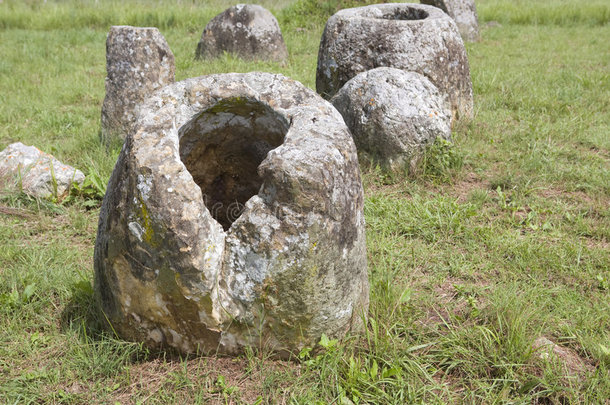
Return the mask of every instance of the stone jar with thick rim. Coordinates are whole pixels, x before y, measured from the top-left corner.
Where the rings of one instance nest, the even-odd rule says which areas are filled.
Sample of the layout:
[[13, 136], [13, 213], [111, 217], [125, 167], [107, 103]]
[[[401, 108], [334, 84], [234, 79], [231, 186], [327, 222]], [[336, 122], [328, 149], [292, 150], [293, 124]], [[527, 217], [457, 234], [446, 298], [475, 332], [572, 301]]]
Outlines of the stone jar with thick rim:
[[455, 23], [447, 14], [435, 7], [426, 5], [405, 3], [388, 3], [341, 10], [328, 19], [320, 44], [316, 77], [316, 90], [325, 98], [330, 99], [346, 82], [359, 73], [379, 67], [392, 67], [421, 74], [430, 80], [448, 100], [452, 111], [452, 121], [459, 119], [471, 119], [473, 115], [473, 93], [468, 60], [464, 44]]

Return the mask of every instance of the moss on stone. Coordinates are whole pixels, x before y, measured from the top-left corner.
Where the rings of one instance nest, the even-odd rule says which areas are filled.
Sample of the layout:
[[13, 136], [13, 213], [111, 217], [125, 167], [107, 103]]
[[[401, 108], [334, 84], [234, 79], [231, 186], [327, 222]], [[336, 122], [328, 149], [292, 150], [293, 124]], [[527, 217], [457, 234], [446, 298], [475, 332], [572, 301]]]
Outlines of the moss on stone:
[[147, 206], [141, 198], [139, 199], [140, 209], [139, 216], [140, 222], [144, 230], [142, 234], [142, 238], [146, 243], [152, 247], [156, 247], [160, 244], [155, 239], [155, 235]]
[[230, 97], [219, 101], [211, 107], [205, 110], [202, 114], [207, 114], [230, 113], [241, 116], [250, 116], [252, 113], [257, 114], [264, 114], [269, 107], [265, 108], [259, 101], [253, 100], [246, 97]]

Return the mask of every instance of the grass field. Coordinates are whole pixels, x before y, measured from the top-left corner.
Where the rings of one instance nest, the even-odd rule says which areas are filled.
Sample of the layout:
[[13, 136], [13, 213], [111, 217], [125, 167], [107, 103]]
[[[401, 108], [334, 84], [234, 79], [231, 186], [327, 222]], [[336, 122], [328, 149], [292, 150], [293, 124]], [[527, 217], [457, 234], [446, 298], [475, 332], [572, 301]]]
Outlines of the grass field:
[[[475, 94], [475, 121], [458, 125], [453, 135], [454, 146], [440, 145], [429, 151], [421, 176], [413, 178], [386, 175], [363, 166], [371, 291], [371, 307], [366, 331], [340, 342], [322, 341], [322, 351], [291, 362], [273, 360], [268, 352], [252, 351], [238, 358], [206, 357], [183, 358], [149, 351], [134, 343], [122, 341], [101, 329], [92, 302], [92, 261], [101, 186], [67, 201], [39, 201], [11, 192], [0, 193], [0, 403], [135, 404], [197, 403], [378, 404], [610, 404], [610, 40], [610, 6], [606, 0], [479, 0], [478, 8], [483, 40], [467, 45]], [[0, 0], [0, 150], [16, 140], [35, 145], [105, 184], [118, 156], [118, 148], [104, 148], [99, 139], [101, 104], [104, 96], [105, 37], [110, 25], [126, 24], [159, 27], [176, 55], [176, 80], [210, 73], [258, 70], [280, 72], [314, 88], [318, 42], [326, 17], [341, 5], [356, 4], [358, 0], [259, 0], [278, 17], [291, 57], [285, 65], [245, 62], [229, 55], [210, 62], [194, 61], [194, 51], [204, 25], [229, 4], [218, 1]], [[547, 355], [532, 346], [541, 336], [555, 342], [562, 355]]]

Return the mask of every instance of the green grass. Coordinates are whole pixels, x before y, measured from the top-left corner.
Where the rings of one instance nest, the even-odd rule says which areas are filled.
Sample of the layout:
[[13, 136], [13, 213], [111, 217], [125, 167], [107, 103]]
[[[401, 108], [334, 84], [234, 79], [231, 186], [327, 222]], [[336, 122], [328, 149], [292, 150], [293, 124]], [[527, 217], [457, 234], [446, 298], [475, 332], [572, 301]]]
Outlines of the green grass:
[[569, 26], [600, 26], [607, 25], [610, 19], [610, 8], [605, 0], [592, 0], [585, 3], [569, 0], [514, 0], [509, 2], [502, 0], [489, 0], [477, 2], [477, 10], [480, 18], [485, 21], [496, 21], [516, 25], [546, 25]]
[[[102, 329], [92, 301], [92, 260], [98, 212], [95, 188], [62, 203], [36, 200], [14, 193], [0, 194], [0, 397], [3, 403], [249, 403], [325, 404], [329, 403], [608, 404], [610, 395], [610, 87], [610, 6], [605, 1], [551, 0], [541, 1], [482, 0], [477, 2], [483, 41], [467, 45], [475, 94], [476, 119], [455, 129], [453, 146], [437, 145], [427, 153], [419, 177], [389, 176], [363, 165], [371, 294], [371, 305], [366, 331], [339, 342], [322, 340], [319, 353], [305, 353], [295, 362], [274, 361], [270, 353], [252, 351], [236, 359], [216, 357], [180, 357], [148, 351], [136, 343], [124, 342]], [[225, 7], [222, 2], [168, 1], [3, 1], [0, 5], [0, 149], [15, 141], [32, 144], [85, 171], [90, 177], [107, 181], [119, 151], [99, 142], [100, 109], [104, 94], [106, 32], [114, 24], [154, 25], [160, 28], [176, 56], [176, 80], [211, 73], [254, 70], [280, 72], [313, 88], [319, 37], [328, 13], [356, 2], [331, 0], [263, 1], [279, 19], [291, 57], [285, 64], [245, 62], [230, 55], [209, 62], [194, 61], [194, 50], [206, 22]], [[531, 349], [535, 338], [546, 336], [572, 355], [566, 363], [552, 356], [545, 358]]]

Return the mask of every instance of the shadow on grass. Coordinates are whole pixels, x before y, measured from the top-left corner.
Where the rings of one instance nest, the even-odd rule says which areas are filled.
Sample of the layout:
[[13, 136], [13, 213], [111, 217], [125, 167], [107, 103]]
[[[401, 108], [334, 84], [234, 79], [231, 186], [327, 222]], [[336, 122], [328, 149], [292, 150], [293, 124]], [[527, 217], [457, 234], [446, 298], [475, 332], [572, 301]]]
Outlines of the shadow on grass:
[[120, 338], [101, 310], [97, 305], [93, 288], [89, 280], [81, 280], [70, 285], [71, 297], [61, 315], [61, 327], [63, 332], [76, 335], [81, 345], [72, 349], [76, 352], [76, 359], [80, 358], [89, 369], [95, 369], [96, 375], [106, 369], [106, 374], [115, 374], [124, 366], [143, 363], [156, 360], [169, 361], [181, 361], [198, 355], [190, 355], [186, 356], [170, 348], [160, 349], [149, 349], [143, 343], [128, 341]]
[[70, 360], [80, 370], [89, 376], [106, 377], [118, 374], [126, 367], [160, 357], [160, 353], [152, 353], [141, 343], [129, 342], [119, 338], [105, 319], [101, 310], [97, 307], [91, 282], [87, 280], [82, 280], [70, 285], [71, 297], [61, 315], [61, 327], [63, 332], [75, 336], [78, 342], [70, 348], [71, 355]]
[[86, 280], [81, 280], [70, 285], [71, 298], [61, 314], [61, 325], [63, 331], [73, 330], [74, 331], [80, 330], [89, 338], [94, 338], [99, 335], [101, 337], [105, 335], [109, 335], [110, 325], [105, 321], [103, 321], [103, 314], [96, 305], [93, 288], [90, 281]]

